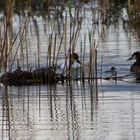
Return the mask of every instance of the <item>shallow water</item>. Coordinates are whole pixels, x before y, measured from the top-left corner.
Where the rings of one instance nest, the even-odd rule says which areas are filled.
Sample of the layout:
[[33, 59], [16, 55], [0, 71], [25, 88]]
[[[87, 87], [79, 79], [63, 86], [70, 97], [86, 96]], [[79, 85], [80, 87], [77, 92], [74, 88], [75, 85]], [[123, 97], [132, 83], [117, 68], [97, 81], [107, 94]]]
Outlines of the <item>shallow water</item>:
[[73, 140], [77, 139], [82, 140], [93, 140], [91, 139], [100, 140], [123, 140], [125, 139], [130, 140], [139, 139], [140, 137], [139, 130], [140, 132], [140, 113], [139, 109], [140, 105], [140, 96], [139, 91], [140, 89], [139, 84], [126, 82], [102, 81], [98, 81], [98, 89], [95, 89], [94, 85], [90, 84], [86, 81], [84, 85], [80, 82], [73, 82], [69, 84], [65, 84], [63, 85], [59, 84], [55, 86], [45, 86], [11, 87], [1, 87], [1, 98], [0, 102], [1, 106], [1, 121], [1, 125], [0, 132], [1, 138], [6, 139], [29, 140], [33, 139], [48, 140], [57, 140], [61, 139], [64, 140], [68, 139]]
[[[2, 140], [38, 140], [140, 140], [140, 110], [139, 112], [140, 104], [140, 83], [137, 83], [132, 75], [129, 75], [119, 81], [109, 80], [98, 80], [98, 83], [96, 87], [95, 81], [90, 82], [86, 81], [83, 84], [81, 81], [61, 84], [53, 85], [21, 86], [17, 87], [0, 85], [0, 135]], [[132, 62], [126, 61], [134, 51], [139, 50], [138, 46], [139, 46], [133, 35], [127, 29], [123, 29], [121, 20], [116, 27], [113, 25], [106, 29], [106, 38], [99, 43], [99, 47], [97, 48], [98, 58], [98, 75], [102, 77], [107, 76], [105, 71], [109, 70], [112, 66], [117, 68], [117, 72], [118, 76], [124, 76], [130, 74], [129, 69]], [[40, 65], [43, 66], [46, 64], [47, 51], [46, 46], [48, 42], [48, 38], [42, 32], [44, 31], [43, 27], [44, 23], [41, 18], [38, 17], [40, 36]], [[28, 37], [30, 46], [29, 62], [34, 66], [36, 62], [35, 57], [37, 46], [37, 42], [33, 24], [31, 22], [32, 32], [29, 31]], [[81, 30], [83, 34], [79, 38], [76, 45], [77, 45], [76, 51], [80, 54], [80, 44], [87, 33], [92, 24], [92, 20], [89, 20], [90, 17], [89, 10], [88, 13], [84, 13], [86, 17], [84, 20], [84, 24]], [[85, 53], [86, 57], [86, 61], [87, 63], [90, 49], [87, 36]], [[62, 48], [59, 57], [59, 63], [63, 62], [65, 48]], [[47, 33], [50, 34], [52, 26], [50, 23], [44, 25], [47, 26]], [[98, 41], [99, 35], [97, 32], [93, 38]], [[55, 31], [57, 35], [59, 30], [55, 29]], [[101, 30], [99, 26], [97, 30]], [[69, 45], [67, 41], [67, 45], [69, 49]]]

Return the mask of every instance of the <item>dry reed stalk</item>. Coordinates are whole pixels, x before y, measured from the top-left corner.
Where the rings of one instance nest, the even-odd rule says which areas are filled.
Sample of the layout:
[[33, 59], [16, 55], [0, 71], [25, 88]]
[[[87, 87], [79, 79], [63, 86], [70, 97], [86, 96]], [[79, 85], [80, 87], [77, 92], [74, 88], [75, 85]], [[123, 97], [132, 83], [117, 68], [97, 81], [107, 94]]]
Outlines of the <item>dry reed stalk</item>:
[[[18, 51], [20, 47], [21, 41], [22, 43], [22, 38], [25, 32], [25, 27], [21, 30], [21, 34], [19, 42], [17, 47], [15, 51], [15, 53], [13, 57], [13, 59], [10, 65], [9, 71], [13, 70], [12, 69], [12, 67], [15, 61], [16, 57], [18, 53]], [[9, 53], [8, 52], [8, 54], [9, 54]], [[7, 55], [7, 57], [8, 57], [8, 56]]]
[[106, 9], [109, 10], [110, 6], [110, 1], [108, 0], [105, 1]]
[[[56, 57], [55, 65], [57, 65], [57, 62], [58, 58], [62, 45], [63, 39], [64, 41], [64, 49], [65, 61], [66, 64], [66, 51], [67, 37], [67, 15], [65, 19], [64, 30], [61, 37], [60, 42], [58, 49], [58, 51]], [[65, 68], [64, 66], [63, 73]]]
[[73, 24], [74, 22], [73, 26], [73, 30], [71, 31], [73, 31], [71, 35], [71, 47], [70, 50], [71, 48], [71, 52], [72, 54], [75, 50], [75, 47], [79, 36], [82, 23], [82, 18], [79, 18], [79, 9], [77, 9], [74, 14], [75, 15], [73, 19], [74, 19]]
[[131, 0], [128, 0], [128, 8], [131, 13]]
[[[88, 75], [89, 79], [91, 78], [92, 64], [92, 50], [91, 52], [92, 48], [92, 44], [91, 40], [92, 42], [91, 37], [91, 32], [88, 32], [88, 34], [90, 46], [89, 60], [89, 68]], [[91, 81], [89, 81], [89, 82], [90, 82]]]
[[57, 39], [57, 35], [55, 35], [54, 44], [53, 55], [52, 66], [55, 66], [55, 58], [56, 52], [55, 54], [56, 50]]
[[72, 54], [75, 50], [75, 47], [79, 36], [82, 23], [82, 21], [78, 22], [78, 25], [75, 32], [74, 37], [72, 41]]
[[65, 63], [62, 73], [66, 72], [65, 71], [65, 68], [67, 71], [67, 61], [68, 57], [67, 52], [67, 23], [68, 25], [67, 20], [67, 14], [65, 20], [64, 33], [64, 53]]
[[[83, 45], [81, 41], [80, 46], [80, 61], [83, 65], [82, 61], [83, 63], [83, 55], [81, 54], [84, 54], [83, 51], [84, 53], [83, 49]], [[82, 77], [83, 79], [82, 71], [83, 73], [82, 69], [83, 70], [81, 66], [80, 69], [80, 79], [83, 81]]]
[[66, 52], [67, 38], [67, 16], [66, 14], [65, 20], [63, 33], [62, 33], [59, 46], [58, 48], [57, 57], [56, 55], [56, 60], [55, 64], [57, 65], [57, 62], [60, 51], [62, 46], [63, 40], [64, 40], [64, 54], [67, 54], [65, 52]]
[[12, 39], [13, 38], [9, 37], [12, 33], [12, 24], [13, 10], [14, 0], [7, 0], [6, 3], [6, 17], [4, 21], [4, 37], [2, 45], [1, 53], [0, 62], [0, 69], [3, 65], [5, 73], [7, 69], [7, 64], [8, 60], [7, 56], [9, 49], [9, 45], [10, 47], [12, 43]]
[[[83, 67], [85, 64], [85, 58], [86, 46], [86, 35], [85, 33], [84, 40], [84, 45], [83, 56], [82, 61]], [[82, 79], [86, 78], [85, 77], [85, 75], [84, 66], [82, 69]]]
[[34, 54], [35, 58], [34, 56], [35, 62], [35, 69], [37, 69], [37, 57], [36, 53]]
[[48, 66], [51, 66], [51, 59], [52, 47], [52, 33], [49, 38], [48, 53]]
[[108, 18], [107, 20], [108, 12], [110, 7], [110, 3], [109, 0], [105, 0], [106, 1], [102, 1], [100, 4], [101, 12], [101, 18], [102, 24], [103, 24], [107, 25], [108, 23]]
[[[67, 49], [67, 14], [65, 20], [64, 33], [64, 56], [66, 59]], [[63, 71], [64, 71], [64, 70], [63, 69]]]
[[33, 22], [36, 34], [37, 40], [37, 51], [38, 59], [37, 60], [38, 64], [38, 68], [40, 68], [40, 40], [39, 29], [38, 24], [35, 18], [33, 18]]
[[140, 2], [139, 1], [133, 2], [131, 0], [129, 8], [130, 21], [131, 25], [134, 29], [136, 34], [136, 36], [138, 39], [139, 42], [140, 40], [140, 25], [139, 27], [140, 23]]
[[[0, 59], [1, 63], [0, 61], [0, 67], [4, 66], [5, 71], [5, 73], [7, 69], [7, 65], [9, 61], [8, 62], [8, 58], [11, 62], [12, 59], [12, 61], [9, 68], [9, 71], [13, 70], [12, 69], [13, 64], [17, 56], [18, 52], [19, 49], [22, 44], [22, 42], [23, 34], [26, 33], [25, 29], [28, 22], [27, 23], [28, 19], [28, 16], [26, 20], [25, 18], [25, 22], [24, 25], [20, 28], [18, 32], [14, 38], [9, 35], [12, 35], [13, 34], [12, 30], [12, 26], [13, 10], [14, 0], [8, 0], [7, 3], [7, 13], [5, 23], [5, 27], [4, 25], [5, 31], [5, 35], [4, 40], [2, 46], [2, 52], [3, 52], [1, 56], [2, 59]], [[17, 41], [18, 37], [20, 38], [19, 41], [17, 48], [16, 47], [14, 57], [13, 54], [12, 54], [13, 52], [12, 51], [14, 48], [15, 42]], [[26, 47], [26, 54], [27, 56], [26, 57], [28, 62], [28, 51]], [[12, 55], [13, 57], [13, 61], [12, 58], [12, 57], [10, 59], [10, 55], [11, 57]], [[27, 48], [27, 43], [26, 46]]]
[[60, 51], [62, 46], [62, 42], [64, 37], [64, 35], [63, 33], [60, 40], [60, 44], [59, 45], [57, 55], [56, 53], [55, 65], [57, 65], [57, 62]]
[[94, 42], [94, 78], [93, 76], [94, 80], [95, 88], [96, 97], [98, 97], [98, 84], [97, 71], [97, 47], [95, 43], [97, 42]]
[[[26, 57], [26, 68], [29, 72], [30, 67], [29, 66], [29, 56], [28, 45], [27, 41], [28, 41], [26, 37], [25, 39], [26, 43], [25, 41], [26, 45], [25, 44]], [[23, 37], [25, 37], [27, 33], [27, 29], [25, 27], [25, 36]], [[24, 60], [22, 60], [23, 62], [24, 64]], [[24, 66], [24, 65], [23, 64], [23, 66]]]
[[[9, 50], [7, 54], [7, 58], [11, 56], [9, 55], [13, 56], [13, 59], [12, 56], [10, 62], [11, 61], [12, 61], [10, 65], [9, 71], [13, 70], [12, 69], [13, 64], [18, 54], [19, 49], [20, 49], [22, 57], [23, 67], [24, 65], [24, 59], [23, 44], [23, 37], [27, 36], [26, 35], [26, 32], [28, 24], [29, 24], [29, 21], [28, 16], [25, 20], [24, 25], [22, 22], [23, 25], [19, 30], [14, 39], [11, 46], [10, 45]], [[15, 54], [13, 54], [12, 50], [14, 50], [14, 47], [16, 42], [19, 37], [19, 41], [16, 49], [15, 50]], [[26, 59], [28, 62], [28, 51], [27, 48], [28, 50], [27, 44], [27, 40], [25, 37], [26, 41]], [[18, 57], [17, 59], [19, 59]]]

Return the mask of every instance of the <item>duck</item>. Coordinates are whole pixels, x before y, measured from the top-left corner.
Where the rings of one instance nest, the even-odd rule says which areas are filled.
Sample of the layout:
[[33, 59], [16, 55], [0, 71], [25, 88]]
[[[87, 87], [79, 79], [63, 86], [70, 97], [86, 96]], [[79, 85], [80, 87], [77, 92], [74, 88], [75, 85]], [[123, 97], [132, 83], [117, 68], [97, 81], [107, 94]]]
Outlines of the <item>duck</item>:
[[21, 67], [18, 65], [16, 70], [13, 72], [18, 73], [22, 72]]
[[74, 71], [72, 71], [78, 68], [79, 68], [81, 63], [79, 59], [79, 55], [78, 54], [74, 52], [75, 53], [73, 53], [69, 55], [69, 59], [68, 63], [65, 59], [65, 62], [62, 63], [55, 66], [48, 66], [44, 68], [45, 67], [38, 68], [33, 71], [33, 75], [38, 78], [41, 77], [39, 78], [43, 78], [43, 80], [50, 78], [57, 77], [62, 77], [62, 79], [69, 77], [71, 76], [68, 74], [72, 73], [72, 75], [74, 75]]
[[66, 59], [65, 62], [60, 63], [56, 68], [56, 71], [59, 73], [66, 75], [72, 70], [75, 70], [81, 67], [81, 62], [79, 58], [79, 55], [77, 53], [73, 52], [73, 53], [69, 55], [69, 60], [67, 61]]
[[117, 74], [117, 70], [115, 66], [114, 68], [113, 65], [110, 69], [110, 70], [104, 72], [106, 73], [110, 73], [110, 76], [108, 77], [112, 77], [115, 76], [116, 78]]
[[140, 73], [140, 51], [135, 51], [137, 52], [134, 52], [130, 58], [129, 57], [128, 62], [130, 60], [134, 60], [135, 59], [136, 60], [132, 65], [130, 68], [130, 72], [139, 73]]
[[77, 52], [74, 52], [69, 55], [69, 60], [64, 63], [61, 63], [61, 64], [57, 66], [57, 71], [58, 69], [57, 73], [59, 70], [59, 73], [63, 74], [65, 77], [77, 79], [83, 78], [88, 79], [93, 77], [93, 73], [95, 72], [93, 69], [92, 64], [88, 62], [87, 63], [85, 62], [81, 62], [80, 59], [79, 54], [78, 56]]

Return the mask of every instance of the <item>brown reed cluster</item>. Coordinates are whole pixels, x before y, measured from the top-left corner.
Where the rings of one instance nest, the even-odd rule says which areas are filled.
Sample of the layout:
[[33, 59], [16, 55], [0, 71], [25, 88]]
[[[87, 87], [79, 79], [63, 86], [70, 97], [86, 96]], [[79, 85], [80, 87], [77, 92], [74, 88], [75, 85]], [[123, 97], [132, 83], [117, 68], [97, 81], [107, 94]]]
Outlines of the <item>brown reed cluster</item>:
[[138, 39], [140, 42], [140, 1], [137, 0], [133, 1], [129, 0], [129, 5], [128, 3], [129, 7], [129, 12], [130, 18], [130, 22], [136, 33]]
[[[88, 79], [97, 79], [97, 74], [98, 48], [102, 40], [105, 40], [106, 36], [106, 30], [110, 25], [118, 23], [120, 6], [120, 1], [109, 0], [96, 2], [96, 0], [78, 0], [80, 1], [64, 0], [60, 1], [54, 0], [51, 1], [49, 0], [42, 2], [37, 6], [37, 1], [33, 1], [25, 0], [26, 1], [6, 0], [5, 7], [3, 17], [0, 28], [0, 67], [1, 71], [8, 72], [12, 72], [15, 68], [20, 66], [24, 70], [29, 71], [29, 72], [42, 67], [42, 60], [43, 62], [43, 67], [55, 67], [59, 64], [60, 56], [64, 58], [63, 59], [67, 70], [71, 76], [72, 71], [70, 67], [67, 67], [67, 62], [68, 64], [70, 54], [77, 52], [79, 56], [82, 66], [80, 70], [80, 79], [84, 79], [88, 77]], [[138, 37], [140, 37], [139, 32], [139, 8], [138, 3], [128, 3], [129, 11], [132, 25], [138, 33]], [[42, 14], [43, 19], [43, 23], [41, 23], [44, 27], [40, 32], [40, 25], [38, 21], [41, 13], [37, 12], [36, 8], [41, 9], [42, 3], [47, 10], [46, 14]], [[19, 24], [21, 26], [17, 26], [17, 31], [15, 34], [13, 27], [14, 22], [13, 19], [15, 16], [15, 10], [18, 10]], [[23, 6], [23, 11], [19, 14], [21, 10], [15, 9], [16, 5], [18, 7]], [[88, 71], [84, 71], [87, 62], [88, 64]], [[42, 37], [44, 42], [45, 46], [42, 50]], [[90, 16], [89, 22], [86, 17]], [[85, 9], [84, 5], [89, 6]], [[114, 7], [117, 5], [116, 10]], [[33, 32], [34, 34], [34, 39], [33, 36]], [[32, 44], [35, 42], [35, 45]], [[88, 26], [90, 23], [90, 27]], [[40, 35], [43, 34], [43, 36]]]

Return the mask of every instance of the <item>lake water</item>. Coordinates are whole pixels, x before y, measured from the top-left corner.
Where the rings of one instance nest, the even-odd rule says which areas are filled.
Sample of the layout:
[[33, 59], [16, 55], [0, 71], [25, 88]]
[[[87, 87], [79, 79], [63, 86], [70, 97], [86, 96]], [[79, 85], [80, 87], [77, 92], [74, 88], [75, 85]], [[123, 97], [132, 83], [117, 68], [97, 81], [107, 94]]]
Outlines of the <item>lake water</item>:
[[[68, 83], [53, 85], [20, 86], [8, 86], [0, 85], [0, 136], [2, 140], [139, 140], [140, 138], [140, 92], [140, 84], [134, 81], [134, 77], [126, 77], [120, 81], [108, 80], [98, 80], [98, 84], [95, 87], [95, 83], [86, 81], [83, 83], [80, 81], [73, 81]], [[106, 29], [106, 39], [100, 43], [97, 49], [98, 55], [98, 69], [104, 71], [108, 70], [113, 66], [117, 68], [118, 76], [123, 76], [129, 74], [129, 70], [130, 66], [133, 62], [126, 61], [134, 51], [139, 50], [139, 46], [133, 34], [126, 29], [123, 28], [121, 20], [118, 26], [111, 25], [109, 29]], [[43, 61], [46, 61], [46, 55], [47, 51], [43, 48], [47, 45], [43, 37], [44, 34], [41, 34], [40, 41], [41, 51], [41, 60], [40, 64], [43, 65]], [[32, 50], [28, 61], [34, 64], [34, 60], [37, 42], [34, 43], [35, 37], [29, 38], [29, 45], [31, 42], [31, 48]], [[59, 62], [62, 62], [61, 56], [62, 58], [64, 55], [64, 48], [60, 54]], [[89, 53], [89, 43], [85, 43], [87, 44], [86, 52], [87, 57]], [[87, 19], [85, 19], [83, 32], [89, 27], [85, 27]], [[80, 44], [75, 50], [80, 53]], [[93, 38], [98, 41], [98, 37], [97, 33]], [[84, 35], [79, 38], [80, 40], [84, 39]], [[42, 23], [38, 24], [42, 27]], [[88, 19], [91, 16], [87, 16]]]
[[55, 86], [32, 86], [24, 87], [26, 86], [16, 87], [1, 87], [1, 93], [0, 102], [1, 106], [0, 117], [1, 118], [0, 123], [0, 134], [2, 139], [25, 140], [60, 140], [58, 139], [67, 140], [65, 139], [74, 140], [94, 140], [92, 139], [99, 140], [138, 140], [140, 137], [139, 130], [140, 132], [140, 97], [139, 92], [140, 90], [139, 83], [124, 82], [124, 81], [115, 83], [114, 81], [98, 81], [98, 89], [95, 89], [95, 86], [86, 82], [83, 86], [83, 83], [79, 82], [73, 82], [69, 84], [63, 84], [65, 85], [58, 84]]

